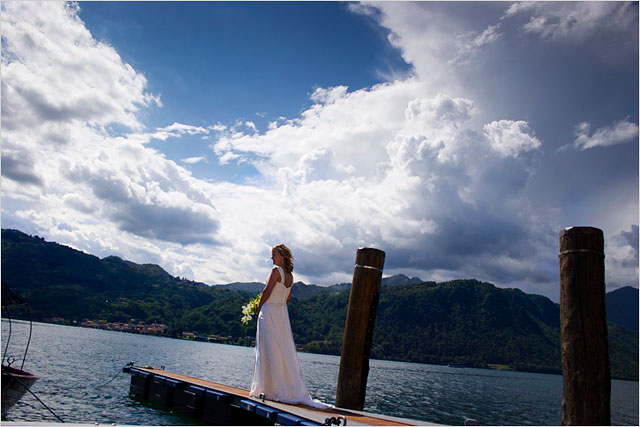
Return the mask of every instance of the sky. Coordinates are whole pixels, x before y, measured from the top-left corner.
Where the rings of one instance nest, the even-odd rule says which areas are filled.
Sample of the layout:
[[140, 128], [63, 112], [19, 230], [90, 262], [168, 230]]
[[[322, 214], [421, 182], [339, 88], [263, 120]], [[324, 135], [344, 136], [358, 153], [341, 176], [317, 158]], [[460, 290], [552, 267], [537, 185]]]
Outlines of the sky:
[[384, 275], [404, 274], [431, 281], [472, 278], [558, 300], [558, 243], [560, 231], [569, 226], [595, 226], [605, 233], [606, 291], [638, 284], [638, 3], [626, 2], [278, 2], [47, 2], [3, 1], [2, 6], [2, 227], [16, 229], [101, 257], [115, 255], [134, 262], [158, 264], [173, 275], [213, 285], [239, 281], [265, 281], [271, 266], [270, 247], [283, 242], [293, 250], [296, 280], [322, 285], [351, 281], [356, 251], [360, 246], [385, 250]]

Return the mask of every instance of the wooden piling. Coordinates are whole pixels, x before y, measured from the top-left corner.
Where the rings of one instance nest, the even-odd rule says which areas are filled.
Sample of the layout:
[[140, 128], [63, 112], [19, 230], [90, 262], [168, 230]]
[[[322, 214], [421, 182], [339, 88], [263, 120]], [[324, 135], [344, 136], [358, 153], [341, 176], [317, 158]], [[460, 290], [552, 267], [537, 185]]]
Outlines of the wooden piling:
[[339, 373], [336, 396], [336, 406], [349, 409], [362, 410], [364, 406], [367, 380], [369, 369], [369, 361], [376, 313], [379, 300], [381, 280], [385, 256], [383, 251], [373, 248], [359, 248], [357, 252], [343, 340]]
[[591, 227], [570, 227], [560, 233], [559, 265], [560, 273], [560, 312], [563, 374], [562, 425], [610, 425], [610, 394], [611, 388], [607, 325], [606, 320], [604, 262], [604, 239], [602, 230]]

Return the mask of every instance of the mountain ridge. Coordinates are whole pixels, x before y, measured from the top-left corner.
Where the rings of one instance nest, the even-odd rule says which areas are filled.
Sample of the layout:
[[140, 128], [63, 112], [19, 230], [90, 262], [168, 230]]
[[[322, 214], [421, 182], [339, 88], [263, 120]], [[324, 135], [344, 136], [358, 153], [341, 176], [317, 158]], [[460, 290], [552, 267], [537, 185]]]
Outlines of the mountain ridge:
[[[292, 298], [305, 298], [321, 292], [330, 292], [335, 293], [351, 289], [351, 283], [340, 283], [332, 285], [324, 286], [313, 284], [307, 284], [301, 281], [294, 282], [294, 287], [292, 290]], [[227, 284], [220, 284], [212, 285], [225, 289], [236, 291], [249, 292], [257, 294], [263, 290], [265, 284], [260, 282], [235, 282]], [[416, 277], [411, 278], [403, 274], [396, 275], [382, 278], [381, 282], [381, 286], [397, 286], [409, 284], [415, 284], [424, 283], [424, 281]]]

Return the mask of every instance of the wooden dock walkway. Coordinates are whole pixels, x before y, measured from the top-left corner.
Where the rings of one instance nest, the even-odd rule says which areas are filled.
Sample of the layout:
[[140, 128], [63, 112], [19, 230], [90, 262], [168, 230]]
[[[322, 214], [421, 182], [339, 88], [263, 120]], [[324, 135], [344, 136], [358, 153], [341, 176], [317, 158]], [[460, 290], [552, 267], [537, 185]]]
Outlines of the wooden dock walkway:
[[387, 416], [339, 408], [323, 410], [302, 405], [291, 405], [268, 400], [263, 401], [249, 396], [250, 391], [162, 370], [134, 366], [125, 369], [131, 376], [130, 395], [167, 406], [173, 410], [214, 425], [318, 425], [383, 426], [438, 425], [421, 421]]

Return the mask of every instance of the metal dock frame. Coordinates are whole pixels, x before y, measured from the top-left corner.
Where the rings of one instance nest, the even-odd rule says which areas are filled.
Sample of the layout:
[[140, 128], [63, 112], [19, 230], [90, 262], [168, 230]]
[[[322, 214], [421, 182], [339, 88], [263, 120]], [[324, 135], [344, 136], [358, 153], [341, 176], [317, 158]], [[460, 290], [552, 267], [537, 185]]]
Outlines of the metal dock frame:
[[134, 367], [127, 367], [122, 370], [131, 375], [130, 396], [159, 404], [169, 409], [200, 420], [212, 425], [265, 425], [314, 426], [322, 425], [312, 420], [304, 418], [261, 403], [248, 398], [192, 384]]

